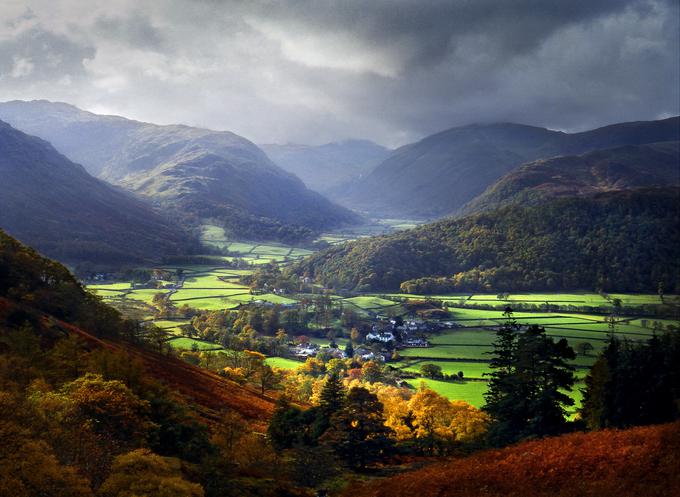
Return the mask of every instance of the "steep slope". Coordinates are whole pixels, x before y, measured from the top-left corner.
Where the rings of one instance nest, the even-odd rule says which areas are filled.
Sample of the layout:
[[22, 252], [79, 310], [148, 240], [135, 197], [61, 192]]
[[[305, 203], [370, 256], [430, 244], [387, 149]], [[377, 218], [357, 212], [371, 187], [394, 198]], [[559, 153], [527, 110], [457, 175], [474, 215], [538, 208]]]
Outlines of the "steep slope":
[[372, 142], [364, 140], [348, 140], [316, 146], [291, 144], [282, 145], [274, 144], [259, 145], [278, 166], [299, 177], [310, 189], [327, 194], [337, 188], [351, 181], [360, 179], [371, 171], [389, 155], [389, 150]]
[[386, 479], [349, 487], [343, 495], [354, 497], [409, 497], [416, 495], [446, 497], [597, 497], [612, 496], [623, 497], [680, 495], [680, 474], [677, 470], [680, 464], [680, 423], [616, 431], [611, 430], [589, 433], [577, 433], [555, 438], [527, 442], [499, 450], [480, 452], [469, 457], [454, 459]]
[[89, 261], [103, 264], [159, 260], [163, 256], [183, 253], [191, 248], [191, 237], [153, 211], [150, 206], [133, 196], [89, 175], [82, 167], [69, 161], [45, 141], [25, 134], [0, 121], [0, 177], [2, 181], [2, 192], [0, 196], [0, 226], [24, 242], [32, 245], [47, 255], [69, 263]]
[[215, 218], [234, 234], [251, 238], [302, 239], [317, 231], [356, 221], [356, 216], [347, 210], [333, 204], [320, 195], [307, 189], [299, 179], [274, 165], [258, 147], [244, 138], [229, 132], [221, 132], [178, 125], [161, 126], [112, 116], [99, 116], [62, 103], [14, 101], [0, 104], [0, 116], [18, 128], [51, 141], [57, 149], [72, 159], [82, 163], [92, 174], [146, 196], [191, 225], [203, 218]]
[[140, 361], [144, 366], [147, 374], [172, 388], [197, 404], [199, 414], [207, 421], [215, 421], [226, 408], [236, 411], [258, 429], [264, 429], [273, 411], [274, 401], [217, 375], [174, 358], [158, 354], [123, 339], [130, 329], [130, 324], [123, 321], [118, 313], [84, 290], [63, 265], [40, 256], [33, 250], [18, 242], [0, 230], [0, 329], [20, 325], [25, 322], [31, 323], [34, 329], [44, 331], [44, 341], [67, 334], [79, 336], [92, 347], [98, 347], [125, 353]]
[[293, 268], [299, 274], [311, 277], [330, 286], [361, 290], [398, 290], [401, 284], [403, 290], [413, 293], [426, 293], [464, 291], [579, 290], [605, 289], [632, 292], [655, 291], [661, 281], [669, 292], [677, 291], [680, 274], [680, 188], [668, 188], [599, 193], [591, 196], [552, 199], [533, 206], [510, 205], [491, 212], [472, 215], [464, 218], [444, 220], [399, 233], [351, 242], [314, 254]]
[[535, 203], [547, 197], [585, 195], [603, 191], [622, 190], [641, 187], [674, 186], [680, 185], [680, 142], [666, 142], [659, 144], [620, 147], [592, 152], [578, 156], [563, 156], [531, 162], [520, 166], [501, 178], [483, 193], [464, 206], [462, 213], [469, 213], [493, 209], [505, 204], [514, 202], [525, 203]]
[[567, 154], [579, 154], [599, 149], [666, 141], [678, 141], [680, 134], [680, 117], [657, 121], [624, 123], [580, 133], [570, 134], [516, 124], [474, 125], [454, 128], [429, 136], [418, 142], [399, 148], [362, 181], [352, 186], [337, 199], [346, 205], [381, 214], [422, 217], [442, 216], [454, 213], [504, 175], [521, 164], [538, 159]]

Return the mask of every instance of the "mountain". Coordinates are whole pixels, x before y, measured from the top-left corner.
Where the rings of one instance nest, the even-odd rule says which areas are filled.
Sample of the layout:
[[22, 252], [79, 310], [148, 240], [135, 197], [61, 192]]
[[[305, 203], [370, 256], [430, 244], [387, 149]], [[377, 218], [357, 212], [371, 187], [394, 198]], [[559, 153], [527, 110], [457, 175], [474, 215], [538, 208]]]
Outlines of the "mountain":
[[448, 219], [389, 235], [360, 240], [333, 247], [313, 255], [294, 266], [293, 270], [299, 275], [311, 277], [331, 287], [359, 290], [402, 290], [412, 293], [446, 293], [462, 291], [520, 291], [597, 290], [632, 292], [656, 292], [660, 283], [670, 292], [679, 290], [680, 270], [680, 188], [665, 188], [607, 192], [586, 196], [549, 199], [536, 205], [512, 204], [493, 211], [455, 219]]
[[146, 203], [125, 192], [89, 175], [83, 167], [73, 163], [59, 153], [48, 143], [39, 138], [27, 135], [0, 121], [0, 176], [2, 180], [2, 193], [0, 197], [0, 226], [24, 242], [32, 245], [48, 256], [70, 263], [87, 261], [101, 263], [143, 262], [160, 260], [164, 256], [184, 253], [191, 248], [191, 236], [158, 214]]
[[273, 164], [263, 151], [244, 138], [229, 132], [203, 129], [180, 125], [163, 126], [129, 120], [121, 117], [97, 115], [64, 103], [12, 101], [0, 104], [0, 117], [19, 129], [48, 140], [62, 153], [83, 165], [91, 174], [147, 197], [172, 215], [193, 226], [206, 218], [211, 218], [222, 224], [231, 234], [254, 239], [277, 239], [289, 241], [304, 239], [321, 230], [355, 222], [358, 218], [349, 211], [333, 204], [319, 194], [308, 190], [298, 178]]
[[535, 203], [547, 197], [585, 195], [599, 192], [647, 187], [675, 186], [680, 185], [680, 141], [655, 144], [619, 147], [612, 149], [600, 150], [577, 156], [569, 155], [535, 161], [520, 166], [501, 178], [484, 192], [463, 207], [462, 212], [467, 213], [493, 209], [508, 203]]
[[556, 156], [582, 154], [593, 150], [668, 141], [677, 141], [680, 136], [680, 117], [656, 121], [623, 123], [584, 132], [570, 134], [537, 127], [509, 123], [457, 127], [427, 137], [418, 142], [397, 149], [362, 181], [353, 185], [336, 200], [361, 210], [383, 215], [406, 217], [439, 217], [457, 213], [461, 207], [483, 192], [500, 178], [523, 163]]
[[602, 497], [606, 496], [635, 497], [639, 495], [664, 496], [680, 495], [680, 474], [677, 470], [677, 455], [680, 450], [680, 423], [669, 424], [623, 430], [606, 430], [588, 433], [575, 433], [559, 437], [525, 442], [499, 450], [482, 451], [467, 457], [455, 457], [385, 479], [350, 485], [342, 495], [349, 497], [410, 497], [414, 495], [449, 497], [483, 496], [488, 497]]
[[293, 144], [280, 145], [276, 144], [259, 145], [273, 161], [283, 169], [299, 177], [310, 189], [327, 194], [349, 182], [360, 179], [369, 173], [389, 155], [389, 150], [368, 140], [348, 140], [316, 146]]

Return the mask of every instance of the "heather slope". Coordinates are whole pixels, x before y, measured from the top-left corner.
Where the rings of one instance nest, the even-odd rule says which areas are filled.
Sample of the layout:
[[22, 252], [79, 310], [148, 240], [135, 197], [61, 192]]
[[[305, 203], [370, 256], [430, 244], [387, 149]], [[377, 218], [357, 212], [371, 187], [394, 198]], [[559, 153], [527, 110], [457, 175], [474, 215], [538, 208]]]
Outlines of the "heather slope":
[[560, 437], [522, 443], [504, 449], [481, 452], [469, 457], [450, 460], [369, 484], [352, 486], [343, 495], [354, 497], [409, 497], [415, 495], [446, 497], [602, 497], [606, 496], [629, 497], [647, 496], [652, 497], [672, 496], [680, 494], [680, 426], [675, 423], [620, 431], [608, 430], [590, 433], [576, 433]]

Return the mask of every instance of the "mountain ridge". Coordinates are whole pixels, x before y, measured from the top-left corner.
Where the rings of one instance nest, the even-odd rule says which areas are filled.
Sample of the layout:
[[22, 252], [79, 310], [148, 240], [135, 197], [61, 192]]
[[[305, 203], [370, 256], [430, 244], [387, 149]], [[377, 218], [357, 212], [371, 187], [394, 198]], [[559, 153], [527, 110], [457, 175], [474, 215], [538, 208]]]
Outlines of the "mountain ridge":
[[0, 120], [0, 174], [3, 178], [3, 193], [0, 197], [0, 226], [27, 243], [35, 246], [46, 254], [66, 262], [110, 263], [159, 261], [163, 256], [181, 254], [195, 248], [192, 236], [158, 214], [148, 205], [131, 194], [89, 175], [83, 167], [70, 161], [42, 139], [25, 134]]
[[[182, 125], [156, 125], [114, 116], [100, 116], [67, 104], [42, 101], [13, 101], [0, 104], [0, 116], [19, 128], [45, 138], [66, 155], [80, 162], [93, 174], [147, 197], [189, 226], [200, 224], [200, 218], [213, 218], [221, 222], [231, 235], [255, 239], [276, 239], [289, 241], [308, 239], [321, 230], [358, 222], [358, 217], [346, 209], [333, 204], [319, 194], [307, 189], [298, 178], [275, 165], [254, 143], [231, 132], [210, 130]], [[199, 169], [194, 160], [188, 168], [182, 158], [189, 157], [191, 161], [201, 151], [204, 155]], [[255, 198], [256, 202], [246, 203], [243, 198]], [[191, 189], [192, 183], [200, 187], [197, 191]], [[163, 192], [162, 199], [157, 201], [157, 194]]]
[[599, 149], [666, 141], [677, 141], [680, 137], [680, 117], [673, 117], [656, 121], [639, 121], [615, 124], [578, 133], [566, 133], [533, 126], [511, 123], [475, 124], [452, 128], [439, 132], [397, 149], [362, 181], [351, 186], [335, 198], [344, 205], [354, 205], [357, 209], [382, 215], [425, 218], [452, 215], [504, 175], [525, 162], [567, 154], [580, 154]]

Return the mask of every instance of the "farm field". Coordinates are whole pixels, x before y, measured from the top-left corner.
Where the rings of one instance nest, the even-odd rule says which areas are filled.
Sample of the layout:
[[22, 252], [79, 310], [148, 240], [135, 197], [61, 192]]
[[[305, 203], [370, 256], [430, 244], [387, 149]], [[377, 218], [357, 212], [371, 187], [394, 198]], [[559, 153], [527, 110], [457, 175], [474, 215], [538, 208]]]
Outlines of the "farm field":
[[452, 400], [462, 400], [476, 407], [480, 407], [484, 405], [484, 394], [487, 388], [486, 382], [475, 381], [451, 382], [447, 382], [423, 378], [407, 379], [407, 383], [417, 390], [422, 383], [439, 394]]
[[171, 339], [166, 342], [174, 348], [184, 350], [191, 350], [194, 346], [198, 348], [198, 350], [222, 350], [222, 347], [216, 344], [199, 340], [194, 339], [185, 337], [180, 337]]
[[[369, 303], [365, 308], [374, 313], [386, 313], [398, 301], [431, 299], [446, 302], [451, 316], [448, 320], [453, 322], [457, 327], [443, 332], [425, 334], [433, 347], [427, 348], [408, 348], [400, 351], [401, 361], [390, 364], [402, 370], [418, 374], [425, 363], [440, 366], [444, 375], [454, 375], [463, 370], [465, 378], [483, 378], [483, 374], [489, 372], [488, 361], [495, 335], [495, 328], [506, 320], [504, 308], [514, 303], [551, 304], [566, 310], [548, 312], [540, 310], [514, 312], [513, 317], [521, 324], [534, 324], [544, 327], [548, 335], [556, 339], [565, 338], [575, 350], [577, 357], [571, 363], [576, 367], [575, 376], [581, 382], [594, 362], [599, 352], [603, 348], [610, 333], [622, 339], [647, 340], [653, 335], [655, 326], [677, 325], [677, 321], [632, 315], [616, 316], [613, 325], [606, 321], [609, 315], [593, 313], [598, 308], [614, 308], [611, 299], [620, 299], [623, 307], [640, 307], [640, 313], [644, 310], [642, 306], [653, 306], [662, 304], [659, 295], [608, 295], [609, 299], [595, 293], [550, 294], [546, 293], [524, 293], [505, 296], [503, 300], [498, 300], [496, 295], [464, 294], [427, 296], [396, 294], [374, 294], [346, 299]], [[422, 379], [430, 387], [447, 398], [466, 400], [477, 406], [483, 405], [483, 394], [488, 384], [484, 381], [462, 383], [417, 378], [408, 382], [416, 387]], [[576, 401], [576, 408], [580, 404], [582, 383], [578, 382], [570, 396]], [[493, 304], [493, 309], [479, 309], [460, 306], [472, 304]], [[664, 296], [664, 303], [674, 302], [677, 296]], [[593, 348], [583, 353], [582, 346], [585, 341]], [[576, 308], [594, 311], [586, 312], [574, 312]]]
[[[582, 380], [612, 331], [619, 337], [634, 340], [643, 340], [652, 336], [654, 329], [676, 323], [672, 320], [644, 316], [643, 309], [662, 304], [660, 295], [621, 294], [524, 292], [515, 294], [475, 294], [467, 293], [429, 296], [406, 294], [365, 294], [347, 297], [329, 295], [334, 302], [341, 302], [365, 318], [373, 318], [377, 315], [402, 316], [406, 319], [411, 318], [402, 302], [406, 300], [430, 300], [444, 302], [451, 316], [445, 320], [453, 322], [456, 327], [442, 332], [426, 334], [433, 347], [400, 349], [401, 360], [389, 364], [406, 372], [418, 374], [423, 364], [436, 364], [445, 375], [455, 375], [461, 370], [465, 378], [482, 379], [489, 370], [488, 364], [496, 327], [507, 319], [503, 314], [505, 307], [520, 307], [513, 315], [519, 323], [542, 325], [550, 337], [566, 339], [578, 354], [572, 365], [577, 367], [575, 375]], [[130, 282], [100, 283], [89, 285], [89, 289], [109, 302], [136, 303], [149, 310], [155, 295], [162, 292], [176, 307], [185, 304], [200, 310], [236, 309], [243, 304], [251, 302], [291, 305], [304, 295], [251, 294], [250, 288], [238, 283], [238, 278], [253, 271], [248, 267], [237, 269], [224, 266], [225, 262], [237, 258], [254, 267], [272, 261], [287, 262], [311, 254], [311, 250], [274, 244], [228, 240], [220, 227], [205, 225], [202, 238], [203, 243], [230, 251], [230, 256], [209, 256], [206, 264], [166, 265], [161, 268], [174, 272], [181, 269], [183, 273], [182, 287], [161, 289], [133, 288]], [[407, 381], [416, 388], [421, 381], [448, 398], [465, 400], [477, 406], [483, 405], [483, 395], [487, 385], [486, 381], [453, 382], [417, 378]], [[201, 350], [220, 349], [216, 345], [181, 336], [180, 325], [190, 322], [159, 319], [153, 322], [169, 334], [178, 335], [167, 342], [176, 349], [191, 349], [194, 345]], [[340, 233], [326, 234], [319, 238], [332, 244], [354, 239], [371, 233], [413, 227], [407, 220], [391, 220], [385, 223], [376, 223], [363, 232], [350, 230]], [[616, 317], [613, 327], [606, 320], [608, 309], [613, 309], [616, 298], [629, 313], [631, 307], [639, 307], [642, 313]], [[266, 360], [269, 365], [286, 369], [297, 368], [302, 362], [273, 356]], [[679, 296], [669, 295], [663, 297], [663, 303], [680, 303]], [[311, 342], [324, 346], [330, 344], [327, 338], [311, 338]], [[592, 347], [585, 355], [579, 351], [585, 341]], [[344, 349], [348, 338], [337, 338], [336, 343]], [[580, 384], [571, 395], [580, 402]], [[161, 282], [170, 287], [175, 282]], [[485, 309], [470, 306], [490, 306]]]
[[278, 368], [283, 369], [296, 369], [305, 363], [291, 359], [284, 358], [278, 357], [268, 357], [265, 361], [269, 366]]

